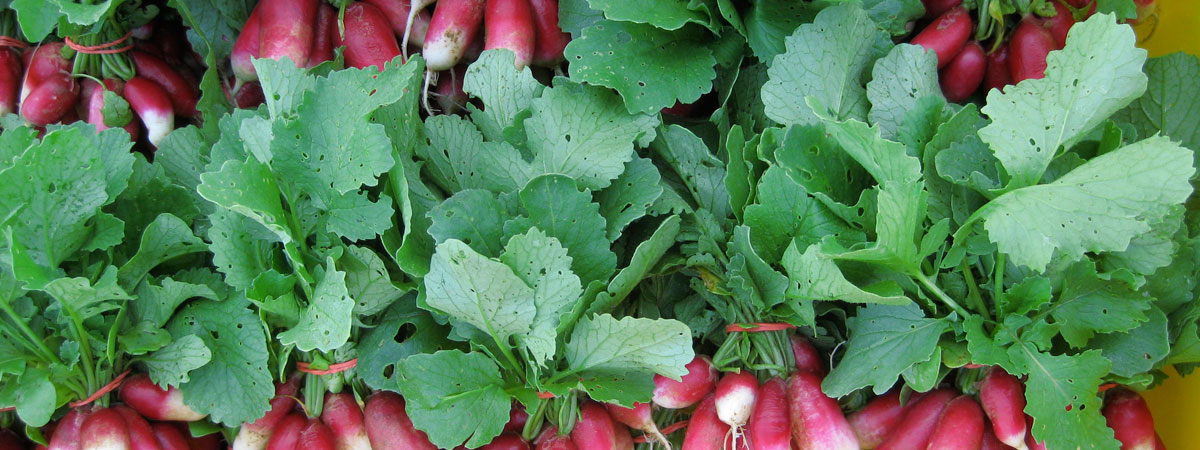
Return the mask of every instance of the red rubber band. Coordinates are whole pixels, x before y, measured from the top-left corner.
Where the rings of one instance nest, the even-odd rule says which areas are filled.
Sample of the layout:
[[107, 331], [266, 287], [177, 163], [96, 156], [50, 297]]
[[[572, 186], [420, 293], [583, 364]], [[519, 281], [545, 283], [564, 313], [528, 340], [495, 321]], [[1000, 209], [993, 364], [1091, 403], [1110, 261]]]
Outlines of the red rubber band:
[[109, 383], [98, 390], [86, 398], [82, 400], [70, 403], [69, 406], [74, 408], [86, 405], [91, 403], [120, 386], [123, 381], [132, 371], [128, 369], [120, 374]]
[[796, 326], [788, 323], [736, 323], [725, 326], [725, 331], [728, 333], [739, 332], [764, 332], [788, 330], [789, 329], [796, 328]]
[[[685, 428], [688, 424], [688, 420], [682, 420], [666, 427], [660, 430], [660, 433], [664, 436], [666, 436]], [[632, 440], [636, 443], [648, 443], [646, 436], [647, 435], [642, 435], [637, 437]]]
[[70, 37], [66, 37], [64, 41], [67, 46], [78, 52], [88, 54], [112, 54], [123, 53], [133, 48], [132, 42], [122, 47], [116, 48], [112, 48], [128, 40], [132, 36], [131, 32], [126, 32], [124, 36], [114, 41], [93, 46], [85, 46], [75, 43]]
[[19, 49], [23, 49], [28, 48], [29, 45], [26, 43], [17, 39], [5, 36], [0, 36], [0, 47], [10, 47]]
[[1098, 392], [1103, 392], [1116, 387], [1119, 386], [1115, 383], [1106, 383], [1108, 384], [1103, 384], [1098, 387]]
[[310, 364], [305, 362], [297, 362], [297, 371], [315, 375], [328, 375], [342, 372], [354, 368], [357, 364], [357, 358], [348, 361], [330, 365], [328, 369], [324, 370], [316, 370], [310, 369]]
[[536, 396], [540, 399], [551, 399], [556, 397], [554, 393], [548, 392], [538, 392]]
[[986, 366], [978, 364], [972, 363], [968, 363], [963, 366], [963, 368], [968, 369], [979, 369], [984, 367]]

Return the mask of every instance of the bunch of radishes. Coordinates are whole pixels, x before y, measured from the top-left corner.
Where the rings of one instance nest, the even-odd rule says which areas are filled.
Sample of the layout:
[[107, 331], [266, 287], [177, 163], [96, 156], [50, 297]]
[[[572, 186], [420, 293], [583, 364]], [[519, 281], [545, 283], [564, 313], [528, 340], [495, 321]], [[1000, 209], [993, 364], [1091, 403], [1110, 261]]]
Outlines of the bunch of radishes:
[[[1025, 14], [1006, 38], [1003, 30], [1004, 24], [1000, 23], [996, 44], [987, 44], [989, 51], [981, 41], [988, 37], [977, 34], [971, 14], [962, 4], [963, 0], [923, 0], [928, 17], [934, 19], [911, 39], [910, 43], [922, 46], [936, 53], [940, 84], [944, 95], [950, 102], [963, 102], [983, 86], [982, 93], [1026, 80], [1043, 78], [1047, 63], [1048, 52], [1064, 48], [1069, 29], [1076, 23], [1076, 15], [1086, 18], [1096, 11], [1096, 0], [1053, 0], [1049, 2], [1055, 13], [1045, 18], [1035, 14]], [[1135, 0], [1139, 7], [1139, 17], [1153, 12], [1153, 0]]]

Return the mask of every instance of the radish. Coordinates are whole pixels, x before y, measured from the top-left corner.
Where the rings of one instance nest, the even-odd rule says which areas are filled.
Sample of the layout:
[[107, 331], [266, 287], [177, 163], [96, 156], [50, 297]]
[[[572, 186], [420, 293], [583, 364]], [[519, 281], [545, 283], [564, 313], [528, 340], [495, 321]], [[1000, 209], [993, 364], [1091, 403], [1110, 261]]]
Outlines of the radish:
[[712, 392], [718, 379], [718, 373], [708, 356], [698, 355], [684, 367], [689, 371], [678, 381], [659, 375], [654, 376], [655, 389], [652, 400], [655, 405], [671, 409], [683, 409], [695, 404]]
[[154, 34], [154, 22], [151, 21], [128, 30], [133, 38], [139, 40], [147, 40]]
[[945, 12], [961, 5], [963, 0], [922, 0], [926, 12], [924, 17], [933, 18], [940, 16]]
[[137, 76], [148, 79], [154, 82], [167, 92], [175, 114], [184, 117], [194, 117], [199, 113], [196, 109], [199, 96], [196, 87], [164, 60], [144, 52], [136, 51], [131, 54], [137, 72]]
[[616, 435], [616, 427], [605, 408], [598, 403], [591, 401], [586, 401], [580, 406], [579, 417], [570, 433], [571, 439], [580, 450], [619, 450]]
[[822, 378], [827, 374], [827, 371], [824, 360], [816, 349], [807, 338], [797, 335], [790, 335], [789, 338], [791, 348], [795, 361], [795, 365], [798, 370], [810, 372]]
[[276, 424], [266, 446], [266, 450], [291, 450], [299, 448], [301, 434], [308, 424], [308, 420], [301, 412], [292, 412], [286, 416]]
[[668, 440], [659, 430], [652, 417], [652, 407], [650, 403], [646, 403], [636, 402], [632, 408], [627, 408], [619, 405], [611, 404], [605, 404], [609, 414], [614, 420], [634, 429], [642, 431], [647, 437], [647, 442], [657, 442], [663, 445], [669, 450], [671, 446]]
[[435, 446], [429, 441], [425, 433], [415, 428], [406, 413], [404, 400], [396, 393], [385, 391], [381, 391], [374, 394], [367, 400], [364, 412], [366, 430], [372, 447], [377, 450], [436, 450]]
[[979, 397], [983, 408], [992, 424], [993, 431], [999, 440], [1014, 448], [1021, 449], [1024, 445], [1027, 426], [1024, 410], [1026, 405], [1024, 387], [1020, 380], [1009, 374], [999, 367], [993, 366], [989, 370], [980, 384], [979, 391]]
[[533, 17], [536, 28], [536, 39], [533, 57], [533, 64], [544, 67], [555, 67], [564, 60], [563, 51], [571, 39], [570, 35], [562, 31], [559, 24], [559, 9], [558, 0], [529, 0], [533, 13]]
[[629, 427], [619, 423], [615, 423], [615, 450], [634, 450], [635, 444]]
[[1137, 14], [1135, 18], [1127, 22], [1133, 25], [1137, 25], [1142, 21], [1156, 13], [1156, 4], [1154, 0], [1134, 0]]
[[[1033, 418], [1026, 415], [1026, 422], [1028, 425], [1025, 436], [1025, 440], [1024, 444], [1028, 450], [1048, 450], [1045, 444], [1045, 441], [1039, 442], [1035, 439], [1032, 432]], [[1023, 447], [1016, 447], [1019, 449]]]
[[945, 67], [964, 45], [973, 29], [973, 22], [969, 12], [961, 6], [950, 9], [939, 16], [911, 40], [910, 44], [919, 45], [935, 52], [937, 56], [937, 65], [938, 69]]
[[57, 423], [50, 438], [47, 446], [48, 450], [76, 450], [80, 449], [80, 434], [82, 425], [91, 414], [92, 412], [90, 408], [73, 408], [68, 411]]
[[[858, 439], [861, 448], [869, 450], [878, 447], [891, 433], [902, 417], [904, 408], [900, 400], [900, 389], [894, 389], [888, 393], [874, 398], [861, 409], [848, 417], [848, 423]], [[910, 399], [910, 403], [915, 400]]]
[[158, 422], [151, 425], [155, 439], [159, 447], [163, 450], [190, 450], [190, 445], [183, 432], [176, 426], [169, 423]]
[[321, 415], [321, 420], [332, 432], [337, 450], [371, 450], [371, 446], [364, 423], [363, 413], [352, 393], [344, 391], [337, 394], [330, 393], [326, 395], [323, 409]]
[[250, 82], [242, 85], [238, 90], [234, 98], [234, 103], [237, 108], [249, 109], [257, 107], [265, 102], [265, 97], [260, 83], [256, 82]]
[[143, 374], [129, 376], [120, 387], [120, 398], [129, 406], [148, 419], [162, 421], [181, 421], [188, 422], [204, 419], [207, 414], [201, 414], [184, 404], [182, 391], [173, 387], [164, 390], [154, 384], [148, 376]]
[[380, 10], [368, 3], [360, 2], [355, 2], [347, 6], [345, 12], [345, 37], [337, 43], [346, 47], [344, 54], [347, 66], [361, 69], [372, 66], [377, 67], [382, 72], [385, 64], [401, 54], [400, 48], [386, 18]]
[[1057, 48], [1057, 44], [1042, 20], [1028, 14], [1019, 24], [1013, 32], [1010, 43], [1008, 63], [1011, 77], [1014, 84], [1027, 79], [1039, 79], [1044, 77], [1044, 72], [1047, 66], [1046, 58], [1049, 52]]
[[1008, 47], [1010, 46], [1006, 43], [987, 56], [987, 67], [984, 82], [984, 86], [985, 92], [995, 89], [1002, 89], [1003, 87], [1011, 84], [1011, 77], [1008, 65]]
[[996, 437], [989, 424], [985, 424], [983, 428], [983, 436], [980, 448], [982, 450], [1010, 450], [1013, 448], [1002, 442]]
[[504, 427], [504, 431], [507, 432], [521, 433], [523, 430], [528, 420], [529, 416], [523, 405], [518, 402], [514, 401], [510, 410], [510, 416], [509, 420]]
[[[410, 0], [363, 0], [379, 9], [387, 19], [397, 37], [405, 36], [406, 25], [412, 6]], [[425, 36], [424, 30], [428, 28], [429, 16], [428, 12], [420, 11], [413, 23], [413, 32], [408, 34], [408, 44], [419, 45], [423, 43]]]
[[266, 447], [268, 441], [273, 433], [275, 426], [292, 411], [296, 404], [295, 396], [298, 390], [299, 377], [292, 377], [285, 383], [276, 383], [275, 396], [270, 402], [270, 408], [265, 414], [254, 422], [243, 424], [232, 444], [232, 450], [261, 450]]
[[259, 53], [262, 58], [277, 60], [287, 57], [298, 67], [304, 67], [309, 58], [314, 37], [319, 0], [262, 0], [257, 7], [260, 11], [258, 32], [259, 38]]
[[[1097, 4], [1095, 0], [1065, 0], [1073, 7], [1077, 9], [1089, 8], [1087, 13], [1085, 14], [1084, 18], [1090, 17], [1096, 10]], [[1135, 5], [1138, 2], [1135, 0]]]
[[190, 450], [218, 450], [223, 448], [222, 441], [220, 433], [212, 433], [197, 437], [192, 436], [188, 423], [182, 422], [171, 422], [186, 440]]
[[27, 447], [18, 436], [12, 430], [0, 430], [0, 450], [23, 450]]
[[955, 392], [945, 389], [939, 389], [930, 392], [906, 406], [904, 415], [891, 434], [878, 448], [886, 450], [921, 449], [926, 447], [938, 420], [947, 403], [957, 396]]
[[733, 438], [732, 448], [738, 448], [737, 442], [743, 432], [743, 428], [747, 423], [756, 403], [759, 385], [756, 377], [748, 371], [727, 372], [718, 382], [715, 391], [717, 413], [720, 420], [733, 428]]
[[149, 422], [135, 411], [127, 406], [122, 405], [109, 408], [116, 410], [124, 420], [126, 432], [130, 443], [131, 450], [159, 450], [158, 440]]
[[60, 72], [43, 79], [23, 101], [20, 107], [21, 116], [33, 125], [42, 126], [57, 122], [74, 109], [80, 94], [78, 83], [66, 72]]
[[801, 449], [848, 450], [856, 450], [860, 448], [854, 433], [837, 402], [823, 393], [821, 389], [821, 379], [813, 373], [797, 372], [792, 375], [788, 381], [787, 390], [789, 401], [789, 413], [793, 438]]
[[17, 104], [20, 97], [20, 92], [23, 64], [19, 55], [13, 50], [4, 48], [0, 48], [0, 116], [17, 112]]
[[1057, 45], [1057, 49], [1064, 48], [1069, 30], [1076, 22], [1070, 10], [1062, 3], [1056, 1], [1051, 3], [1056, 11], [1056, 15], [1045, 19], [1046, 24]]
[[788, 431], [791, 425], [789, 421], [789, 405], [786, 386], [784, 381], [776, 376], [764, 382], [759, 389], [758, 397], [747, 425], [746, 437], [750, 450], [790, 450], [791, 435]]
[[474, 42], [483, 14], [485, 4], [484, 0], [441, 0], [436, 7], [432, 17], [421, 55], [425, 58], [428, 71], [443, 71], [452, 68], [463, 56], [470, 45]]
[[[298, 444], [295, 448], [317, 450], [334, 450], [338, 447], [334, 436], [329, 427], [320, 421], [314, 418], [309, 418], [299, 435]], [[370, 449], [369, 442], [366, 448]]]
[[[103, 113], [104, 103], [104, 93], [110, 91], [119, 96], [123, 94], [124, 82], [117, 78], [108, 78], [103, 81], [103, 86], [92, 79], [88, 78], [83, 80], [81, 84], [82, 102], [85, 112], [85, 122], [95, 125], [98, 131], [103, 131], [110, 128], [105, 122]], [[137, 121], [131, 120], [122, 127], [130, 134], [131, 140], [136, 141], [140, 130]]]
[[715, 395], [709, 394], [700, 402], [691, 415], [680, 450], [723, 450], [726, 436], [730, 433], [730, 427], [719, 419], [717, 415]]
[[578, 450], [576, 444], [571, 440], [569, 436], [559, 434], [557, 428], [552, 426], [547, 426], [535, 440], [536, 450]]
[[484, 50], [501, 48], [511, 50], [516, 56], [514, 65], [518, 71], [531, 64], [535, 43], [535, 32], [531, 7], [528, 0], [489, 0], [486, 5], [484, 21], [485, 37]]
[[987, 67], [987, 60], [983, 48], [978, 42], [972, 41], [965, 45], [962, 49], [941, 72], [939, 78], [941, 89], [947, 100], [954, 103], [959, 103], [967, 99], [979, 86], [983, 80]]
[[130, 439], [125, 420], [117, 410], [110, 408], [106, 408], [95, 411], [87, 417], [80, 428], [79, 441], [81, 450], [132, 450]]
[[1121, 450], [1153, 450], [1156, 446], [1156, 435], [1152, 415], [1145, 401], [1138, 393], [1122, 387], [1117, 387], [1106, 392], [1104, 406], [1102, 412], [1106, 420], [1108, 427], [1112, 428], [1116, 439], [1121, 442]]
[[249, 16], [233, 46], [230, 58], [232, 70], [239, 83], [253, 81], [258, 79], [251, 59], [259, 57], [259, 9], [255, 8]]
[[29, 51], [23, 56], [25, 71], [22, 81], [18, 106], [23, 105], [25, 100], [37, 86], [47, 79], [61, 73], [70, 73], [72, 69], [72, 61], [62, 57], [61, 53], [64, 46], [63, 42], [54, 42], [44, 44]]
[[426, 11], [422, 11], [415, 15], [411, 25], [411, 29], [406, 33], [406, 37], [401, 36], [408, 41], [406, 45], [410, 45], [418, 47], [423, 47], [426, 39], [430, 23], [432, 19], [432, 15]]
[[125, 97], [131, 107], [141, 120], [147, 131], [147, 138], [155, 147], [174, 129], [174, 116], [170, 100], [166, 91], [156, 83], [140, 76], [135, 76], [126, 83], [125, 90]]
[[495, 438], [489, 443], [481, 447], [480, 450], [531, 450], [529, 443], [524, 440], [520, 435], [510, 432], [505, 432]]
[[310, 51], [310, 56], [304, 67], [311, 68], [333, 59], [335, 43], [338, 39], [337, 11], [326, 2], [321, 2], [318, 8], [315, 33]]
[[449, 76], [439, 77], [438, 83], [436, 87], [436, 100], [443, 114], [452, 114], [464, 108], [469, 99], [463, 88], [464, 84], [466, 65], [460, 64], [450, 71], [448, 71]]
[[979, 450], [983, 440], [984, 414], [977, 402], [971, 396], [961, 395], [946, 405], [934, 427], [932, 435], [927, 446], [927, 450]]

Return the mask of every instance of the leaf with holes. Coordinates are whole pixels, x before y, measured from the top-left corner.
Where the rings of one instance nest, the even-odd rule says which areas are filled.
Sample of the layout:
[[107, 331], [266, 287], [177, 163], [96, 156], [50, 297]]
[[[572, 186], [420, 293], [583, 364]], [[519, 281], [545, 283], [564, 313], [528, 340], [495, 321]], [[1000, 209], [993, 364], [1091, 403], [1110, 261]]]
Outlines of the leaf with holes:
[[317, 283], [308, 305], [301, 314], [299, 323], [287, 330], [278, 334], [279, 341], [286, 345], [295, 345], [300, 351], [311, 351], [316, 350], [327, 352], [340, 348], [349, 339], [355, 302], [349, 295], [345, 281], [346, 273], [334, 269], [334, 261], [331, 257], [326, 259], [325, 272], [316, 273]]

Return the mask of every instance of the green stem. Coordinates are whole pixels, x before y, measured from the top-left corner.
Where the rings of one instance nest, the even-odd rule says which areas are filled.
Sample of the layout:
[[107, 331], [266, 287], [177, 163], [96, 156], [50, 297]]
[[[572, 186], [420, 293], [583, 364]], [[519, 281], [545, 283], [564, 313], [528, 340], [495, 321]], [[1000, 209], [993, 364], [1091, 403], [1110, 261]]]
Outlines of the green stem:
[[1002, 309], [1005, 302], [1005, 293], [1004, 282], [1006, 261], [1004, 253], [997, 253], [993, 276], [995, 284], [993, 295], [993, 302], [996, 309], [996, 318], [1003, 317]]
[[99, 388], [96, 381], [95, 363], [90, 346], [90, 336], [86, 331], [82, 322], [74, 311], [64, 307], [64, 310], [69, 312], [71, 318], [73, 331], [79, 344], [80, 354], [80, 361], [85, 375], [87, 391], [92, 392]]
[[923, 274], [919, 273], [914, 275], [914, 278], [926, 288], [931, 293], [943, 303], [959, 314], [964, 318], [971, 316], [967, 311], [951, 298], [943, 291], [939, 288], [926, 276]]
[[11, 304], [6, 300], [0, 302], [0, 308], [25, 336], [33, 345], [32, 350], [43, 353], [40, 356], [45, 360], [53, 363], [62, 364], [62, 362], [55, 353], [50, 350], [45, 344], [41, 337], [37, 336], [24, 320], [13, 310]]
[[968, 300], [971, 300], [971, 307], [976, 311], [983, 314], [987, 320], [991, 321], [991, 315], [982, 298], [972, 270], [967, 262], [967, 258], [963, 258], [961, 262], [961, 270], [966, 281], [969, 293]]

